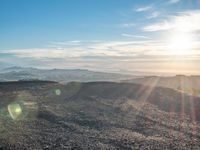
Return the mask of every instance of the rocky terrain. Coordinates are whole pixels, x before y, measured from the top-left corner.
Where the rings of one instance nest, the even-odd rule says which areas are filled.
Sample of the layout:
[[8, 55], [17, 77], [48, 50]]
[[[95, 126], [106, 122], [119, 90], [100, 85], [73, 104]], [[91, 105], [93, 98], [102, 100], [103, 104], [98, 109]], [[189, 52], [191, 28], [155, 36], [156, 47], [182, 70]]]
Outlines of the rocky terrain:
[[[54, 82], [44, 81], [22, 81], [18, 82], [8, 82], [0, 83], [0, 149], [79, 149], [138, 149], [161, 150], [165, 149], [176, 150], [187, 150], [191, 149], [196, 150], [200, 149], [200, 120], [198, 112], [200, 99], [177, 91], [172, 89], [164, 88], [154, 88], [137, 84], [125, 83], [101, 82], [82, 83], [72, 82], [65, 85]], [[7, 107], [17, 103], [22, 111], [16, 110], [17, 118], [12, 118], [11, 113]]]

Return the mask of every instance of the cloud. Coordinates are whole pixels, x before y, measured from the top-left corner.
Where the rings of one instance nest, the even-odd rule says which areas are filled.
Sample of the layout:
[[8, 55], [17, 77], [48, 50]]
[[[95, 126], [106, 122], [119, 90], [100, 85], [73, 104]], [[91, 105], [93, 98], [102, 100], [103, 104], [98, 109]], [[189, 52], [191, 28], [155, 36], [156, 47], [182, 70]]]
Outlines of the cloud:
[[180, 2], [182, 0], [169, 0], [168, 4], [169, 3], [170, 4], [174, 4]]
[[40, 48], [24, 49], [2, 50], [0, 53], [3, 54], [7, 54], [12, 55], [16, 57], [22, 58], [46, 59], [61, 59], [72, 58], [93, 57], [114, 57], [129, 56], [133, 56], [137, 55], [141, 52], [142, 54], [142, 47], [144, 47], [140, 45], [146, 45], [150, 42], [149, 40], [143, 41], [139, 40], [141, 41], [106, 41], [94, 43], [92, 42], [85, 43], [83, 42], [82, 41], [80, 45], [63, 45], [65, 43], [60, 43], [61, 45], [57, 43], [56, 45], [52, 45], [52, 47], [46, 48]]
[[150, 16], [147, 17], [147, 19], [151, 19], [156, 18], [159, 16], [160, 16], [160, 12], [156, 11], [155, 11], [153, 12], [152, 12]]
[[136, 24], [134, 23], [124, 23], [119, 26], [122, 28], [128, 28], [136, 26]]
[[189, 32], [196, 31], [200, 30], [200, 10], [192, 10], [194, 11], [179, 12], [177, 16], [173, 16], [166, 20], [164, 20], [160, 22], [155, 23], [144, 27], [143, 30], [146, 31], [154, 31], [169, 30], [173, 30], [185, 32]]
[[136, 9], [134, 9], [134, 11], [139, 12], [143, 12], [148, 11], [152, 9], [152, 5], [148, 5], [150, 6], [145, 6], [139, 7]]
[[[159, 56], [169, 56], [168, 49], [168, 44], [166, 41], [158, 40], [150, 40], [148, 37], [139, 35], [122, 34], [122, 36], [134, 38], [139, 38], [139, 40], [125, 41], [111, 41], [93, 42], [89, 42], [85, 43], [80, 41], [80, 45], [63, 45], [63, 42], [61, 45], [57, 44], [58, 45], [52, 45], [52, 47], [46, 48], [23, 49], [19, 49], [7, 50], [1, 51], [0, 54], [8, 54], [22, 59], [27, 58], [40, 60], [43, 59], [73, 59], [74, 57], [74, 60], [79, 58], [103, 58], [116, 58], [118, 57], [123, 58], [130, 57], [134, 57], [138, 59], [147, 59], [147, 57], [140, 57], [138, 56], [148, 55], [149, 57], [158, 55]], [[199, 42], [195, 41], [193, 41], [197, 43], [191, 52], [192, 55], [199, 55], [200, 53], [200, 52], [195, 50], [199, 48]]]
[[151, 31], [149, 32], [154, 31], [168, 30], [173, 28], [173, 25], [169, 23], [169, 22], [165, 20], [166, 21], [164, 21], [150, 25], [144, 27], [143, 30], [146, 31]]
[[149, 37], [145, 36], [138, 35], [134, 35], [123, 33], [124, 34], [120, 34], [125, 37], [136, 38], [147, 39], [151, 39]]
[[[123, 34], [123, 36], [128, 36], [136, 38], [143, 38], [144, 40], [115, 41], [80, 41], [78, 45], [74, 45], [73, 42], [68, 41], [64, 42], [51, 43], [50, 47], [46, 48], [19, 49], [8, 50], [4, 50], [0, 51], [0, 55], [4, 54], [8, 54], [8, 57], [2, 58], [2, 61], [5, 60], [9, 62], [15, 62], [16, 65], [39, 67], [50, 68], [82, 68], [102, 71], [111, 71], [119, 69], [127, 69], [146, 70], [144, 71], [152, 70], [152, 71], [164, 69], [169, 69], [169, 66], [172, 60], [172, 56], [168, 53], [166, 41], [158, 40], [149, 40], [144, 38], [146, 36], [135, 35]], [[195, 48], [190, 55], [184, 57], [176, 58], [177, 63], [181, 65], [181, 62], [194, 62], [198, 65], [200, 58], [200, 51], [195, 51]], [[166, 67], [161, 66], [162, 63], [164, 63]], [[189, 70], [192, 66], [188, 66]], [[200, 44], [198, 41], [198, 47]], [[70, 42], [73, 45], [69, 45]], [[180, 68], [174, 68], [177, 70]], [[195, 67], [194, 70], [198, 70]]]

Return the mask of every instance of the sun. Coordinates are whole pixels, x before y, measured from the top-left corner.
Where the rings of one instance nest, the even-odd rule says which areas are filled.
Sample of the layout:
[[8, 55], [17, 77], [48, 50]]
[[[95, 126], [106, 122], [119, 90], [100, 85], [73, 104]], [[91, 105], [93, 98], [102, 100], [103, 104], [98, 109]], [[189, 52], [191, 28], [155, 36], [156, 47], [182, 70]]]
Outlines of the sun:
[[188, 33], [175, 33], [170, 36], [172, 37], [169, 37], [167, 45], [167, 52], [169, 55], [182, 56], [186, 55], [190, 55], [193, 47], [194, 47], [194, 43], [193, 42], [194, 40], [192, 35]]

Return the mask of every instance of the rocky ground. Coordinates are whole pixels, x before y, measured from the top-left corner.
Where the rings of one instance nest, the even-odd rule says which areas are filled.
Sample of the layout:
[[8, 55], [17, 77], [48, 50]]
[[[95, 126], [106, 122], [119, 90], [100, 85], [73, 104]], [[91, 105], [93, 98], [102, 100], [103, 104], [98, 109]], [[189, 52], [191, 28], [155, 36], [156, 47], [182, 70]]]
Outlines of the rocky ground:
[[[0, 149], [46, 149], [113, 149], [130, 149], [161, 150], [165, 149], [176, 150], [187, 150], [191, 149], [196, 150], [200, 149], [200, 124], [189, 116], [185, 115], [181, 116], [177, 113], [162, 110], [157, 106], [145, 101], [137, 100], [128, 96], [111, 96], [104, 94], [104, 95], [85, 93], [87, 91], [80, 83], [71, 83], [67, 85], [62, 85], [51, 82], [37, 82], [27, 83], [8, 83], [0, 84]], [[14, 102], [19, 103], [23, 110], [21, 119], [12, 119], [6, 107]], [[83, 95], [82, 90], [85, 91]]]

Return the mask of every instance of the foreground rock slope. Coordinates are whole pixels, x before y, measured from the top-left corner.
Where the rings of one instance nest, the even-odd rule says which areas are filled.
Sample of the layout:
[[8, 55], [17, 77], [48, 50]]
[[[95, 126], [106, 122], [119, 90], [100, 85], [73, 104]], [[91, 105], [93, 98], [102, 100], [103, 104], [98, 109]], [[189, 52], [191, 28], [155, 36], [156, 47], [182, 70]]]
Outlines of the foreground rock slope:
[[[184, 149], [186, 150], [191, 149], [198, 150], [200, 147], [200, 128], [197, 107], [199, 103], [199, 98], [190, 96], [167, 88], [153, 88], [136, 84], [124, 83], [101, 82], [83, 83], [78, 83], [74, 82], [64, 85], [55, 82], [35, 81], [22, 81], [20, 82], [10, 82], [0, 83], [0, 149], [139, 149], [150, 149], [154, 150], [158, 149]], [[12, 105], [17, 103], [21, 106], [22, 112], [19, 119], [13, 119], [10, 115], [7, 109], [8, 105]]]

